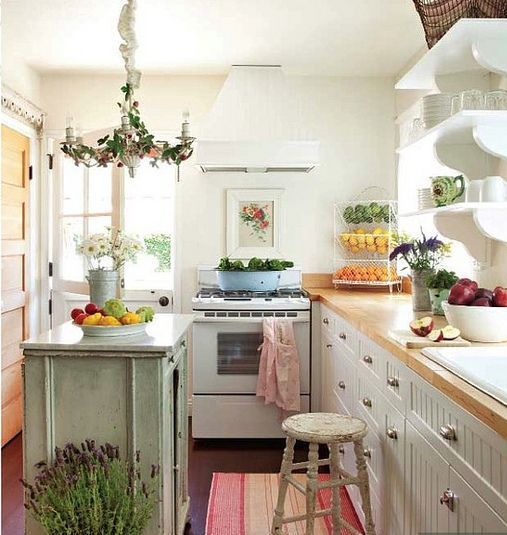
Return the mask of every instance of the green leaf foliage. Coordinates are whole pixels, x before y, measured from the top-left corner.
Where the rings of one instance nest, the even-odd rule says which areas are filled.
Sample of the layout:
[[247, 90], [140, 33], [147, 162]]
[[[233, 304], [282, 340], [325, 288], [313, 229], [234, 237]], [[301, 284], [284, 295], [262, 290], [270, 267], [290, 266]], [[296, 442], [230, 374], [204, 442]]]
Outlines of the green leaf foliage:
[[263, 260], [256, 257], [251, 258], [245, 266], [241, 260], [233, 261], [227, 257], [222, 257], [216, 270], [225, 271], [283, 271], [294, 266], [294, 262], [277, 259], [267, 259]]

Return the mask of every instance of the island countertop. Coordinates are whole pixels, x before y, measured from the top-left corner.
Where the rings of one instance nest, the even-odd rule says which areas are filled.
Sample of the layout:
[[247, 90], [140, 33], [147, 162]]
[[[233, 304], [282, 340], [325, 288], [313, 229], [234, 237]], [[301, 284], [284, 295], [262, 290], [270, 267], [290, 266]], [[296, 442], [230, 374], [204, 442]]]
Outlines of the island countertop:
[[156, 314], [153, 321], [147, 324], [146, 333], [134, 335], [107, 337], [96, 337], [84, 336], [82, 330], [70, 321], [57, 326], [53, 329], [22, 342], [21, 348], [28, 352], [61, 351], [91, 352], [104, 351], [111, 353], [117, 352], [144, 353], [151, 353], [172, 352], [192, 324], [194, 315], [190, 314]]
[[[456, 375], [423, 355], [420, 350], [406, 348], [389, 337], [389, 331], [407, 327], [409, 322], [417, 315], [412, 311], [410, 295], [404, 294], [391, 294], [354, 290], [338, 290], [327, 288], [316, 288], [306, 287], [311, 299], [319, 301], [342, 317], [360, 331], [400, 360], [424, 379], [470, 413], [507, 439], [507, 407]], [[446, 324], [445, 318], [436, 316], [435, 320], [436, 328]], [[422, 313], [416, 313], [419, 318]]]

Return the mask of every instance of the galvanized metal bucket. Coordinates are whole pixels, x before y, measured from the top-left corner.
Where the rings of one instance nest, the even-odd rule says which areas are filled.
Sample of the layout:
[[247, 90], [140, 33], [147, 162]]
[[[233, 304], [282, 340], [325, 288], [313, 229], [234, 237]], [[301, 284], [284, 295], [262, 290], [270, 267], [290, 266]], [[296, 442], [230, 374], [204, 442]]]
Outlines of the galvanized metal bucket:
[[94, 303], [99, 307], [103, 307], [107, 300], [117, 297], [119, 274], [117, 271], [105, 270], [89, 270], [87, 278], [89, 284], [90, 302]]

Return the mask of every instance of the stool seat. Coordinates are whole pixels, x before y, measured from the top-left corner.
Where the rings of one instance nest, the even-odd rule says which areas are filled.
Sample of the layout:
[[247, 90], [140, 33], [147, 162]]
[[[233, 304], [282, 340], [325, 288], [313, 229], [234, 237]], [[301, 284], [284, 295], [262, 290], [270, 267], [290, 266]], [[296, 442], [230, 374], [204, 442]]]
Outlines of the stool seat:
[[297, 414], [286, 418], [282, 424], [282, 428], [285, 434], [295, 439], [309, 443], [327, 444], [334, 443], [343, 443], [354, 442], [362, 439], [366, 435], [368, 431], [366, 423], [360, 419], [349, 416], [332, 413], [305, 413], [303, 414]]

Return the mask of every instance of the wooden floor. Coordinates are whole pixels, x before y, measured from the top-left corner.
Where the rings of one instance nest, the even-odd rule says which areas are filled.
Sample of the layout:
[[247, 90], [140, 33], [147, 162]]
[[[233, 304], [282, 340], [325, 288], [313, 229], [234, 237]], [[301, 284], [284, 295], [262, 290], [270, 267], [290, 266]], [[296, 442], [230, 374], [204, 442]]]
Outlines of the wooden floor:
[[[188, 535], [204, 535], [209, 491], [213, 472], [247, 472], [262, 473], [279, 471], [284, 444], [283, 440], [194, 440], [190, 437], [189, 446], [189, 492], [191, 500], [191, 508], [190, 512], [192, 521]], [[2, 451], [2, 535], [23, 535], [23, 523], [24, 513], [22, 488], [19, 480], [22, 476], [22, 442], [21, 435], [17, 435]], [[303, 460], [306, 456], [306, 449], [296, 448], [296, 461]]]

